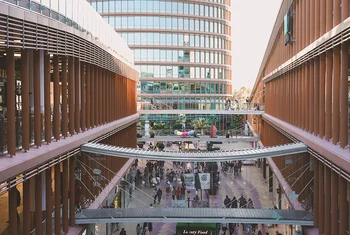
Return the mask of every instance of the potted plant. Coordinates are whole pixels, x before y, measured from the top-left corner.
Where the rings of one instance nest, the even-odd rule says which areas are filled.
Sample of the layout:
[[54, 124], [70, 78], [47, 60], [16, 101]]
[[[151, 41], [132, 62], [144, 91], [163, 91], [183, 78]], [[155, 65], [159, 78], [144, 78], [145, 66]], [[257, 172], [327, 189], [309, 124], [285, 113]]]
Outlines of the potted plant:
[[160, 151], [164, 150], [165, 146], [163, 142], [158, 142], [157, 141], [156, 146]]
[[150, 138], [154, 138], [155, 134], [154, 132], [150, 132]]

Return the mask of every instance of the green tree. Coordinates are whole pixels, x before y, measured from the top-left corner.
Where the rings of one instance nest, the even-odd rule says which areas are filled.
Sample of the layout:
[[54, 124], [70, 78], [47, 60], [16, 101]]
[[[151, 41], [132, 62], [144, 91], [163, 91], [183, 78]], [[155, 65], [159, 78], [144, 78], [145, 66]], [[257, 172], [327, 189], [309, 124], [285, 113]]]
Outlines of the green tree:
[[201, 131], [201, 135], [204, 135], [204, 129], [209, 127], [209, 122], [208, 120], [203, 118], [199, 118], [199, 119], [192, 120], [191, 124], [194, 128], [195, 129], [200, 129]]
[[165, 146], [164, 143], [159, 141], [159, 142], [156, 143], [156, 147], [161, 151], [164, 150]]

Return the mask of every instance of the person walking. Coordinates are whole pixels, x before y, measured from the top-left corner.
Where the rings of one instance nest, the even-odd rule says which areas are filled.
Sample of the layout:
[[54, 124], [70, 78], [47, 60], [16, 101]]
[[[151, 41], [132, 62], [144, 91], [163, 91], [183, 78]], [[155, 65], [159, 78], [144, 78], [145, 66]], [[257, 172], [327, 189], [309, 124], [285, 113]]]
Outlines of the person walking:
[[154, 203], [153, 204], [157, 203], [156, 202], [157, 196], [157, 188], [154, 188], [153, 193], [152, 191], [153, 200], [154, 198]]
[[141, 225], [139, 224], [137, 224], [136, 229], [136, 231], [137, 235], [141, 235], [142, 229]]
[[176, 192], [177, 191], [175, 187], [172, 187], [172, 193], [171, 191], [172, 195], [172, 199], [175, 200]]
[[249, 198], [247, 204], [247, 208], [253, 209], [254, 208], [252, 200]]
[[230, 208], [231, 206], [231, 201], [229, 197], [228, 196], [227, 194], [226, 197], [224, 200], [224, 204], [226, 208]]
[[122, 228], [120, 233], [118, 234], [121, 235], [126, 235], [126, 232], [124, 228]]
[[161, 188], [158, 188], [158, 190], [156, 194], [158, 198], [158, 204], [160, 204], [162, 195], [162, 192]]

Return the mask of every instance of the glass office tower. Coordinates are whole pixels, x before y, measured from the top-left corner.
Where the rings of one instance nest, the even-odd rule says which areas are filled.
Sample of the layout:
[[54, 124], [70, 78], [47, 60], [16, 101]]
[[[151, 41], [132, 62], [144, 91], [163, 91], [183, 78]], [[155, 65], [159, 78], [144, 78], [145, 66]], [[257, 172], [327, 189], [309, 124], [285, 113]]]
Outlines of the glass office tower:
[[[176, 116], [183, 110], [193, 110], [196, 118], [200, 115], [205, 115], [207, 110], [225, 109], [225, 104], [232, 96], [231, 75], [231, 29], [230, 22], [231, 18], [230, 5], [230, 0], [195, 0], [191, 1], [149, 0], [88, 0], [91, 4], [103, 17], [111, 25], [120, 33], [134, 53], [135, 63], [140, 72], [139, 97], [139, 108], [146, 114], [149, 109], [148, 119], [172, 120], [172, 116]], [[169, 110], [173, 110], [174, 114], [152, 116], [153, 110]]]

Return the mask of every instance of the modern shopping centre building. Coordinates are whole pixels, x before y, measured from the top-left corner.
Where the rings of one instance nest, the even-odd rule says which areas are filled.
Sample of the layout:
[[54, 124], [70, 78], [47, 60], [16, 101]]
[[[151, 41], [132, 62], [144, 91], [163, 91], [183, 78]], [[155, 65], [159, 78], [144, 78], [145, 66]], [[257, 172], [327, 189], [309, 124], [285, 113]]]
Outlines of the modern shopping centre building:
[[[88, 0], [96, 10], [125, 40], [134, 53], [135, 65], [140, 72], [138, 103], [143, 127], [144, 120], [149, 120], [154, 123], [163, 122], [171, 129], [182, 110], [192, 110], [186, 117], [189, 121], [200, 117], [209, 118], [208, 110], [224, 110], [227, 100], [232, 100], [231, 41], [231, 0], [201, 1], [187, 1], [179, 0], [175, 1], [151, 0], [144, 1], [136, 0]], [[217, 115], [217, 126], [219, 130], [224, 129], [227, 122], [230, 122], [225, 115]]]
[[[74, 204], [80, 201], [87, 203], [101, 192], [114, 176], [116, 185], [121, 179], [100, 167], [105, 179], [98, 179], [99, 186], [93, 185], [95, 175], [90, 175], [82, 169], [98, 168], [90, 157], [80, 155], [80, 145], [90, 141], [130, 147], [136, 147], [136, 123], [139, 118], [136, 108], [136, 87], [139, 75], [134, 65], [133, 54], [124, 41], [85, 0], [68, 0], [26, 1], [8, 0], [0, 2], [0, 215], [0, 234], [62, 234], [60, 233], [79, 234], [84, 230], [74, 227], [75, 208]], [[100, 164], [108, 165], [110, 169], [123, 175], [132, 160], [100, 156], [95, 160]], [[20, 216], [18, 221], [16, 209]]]

